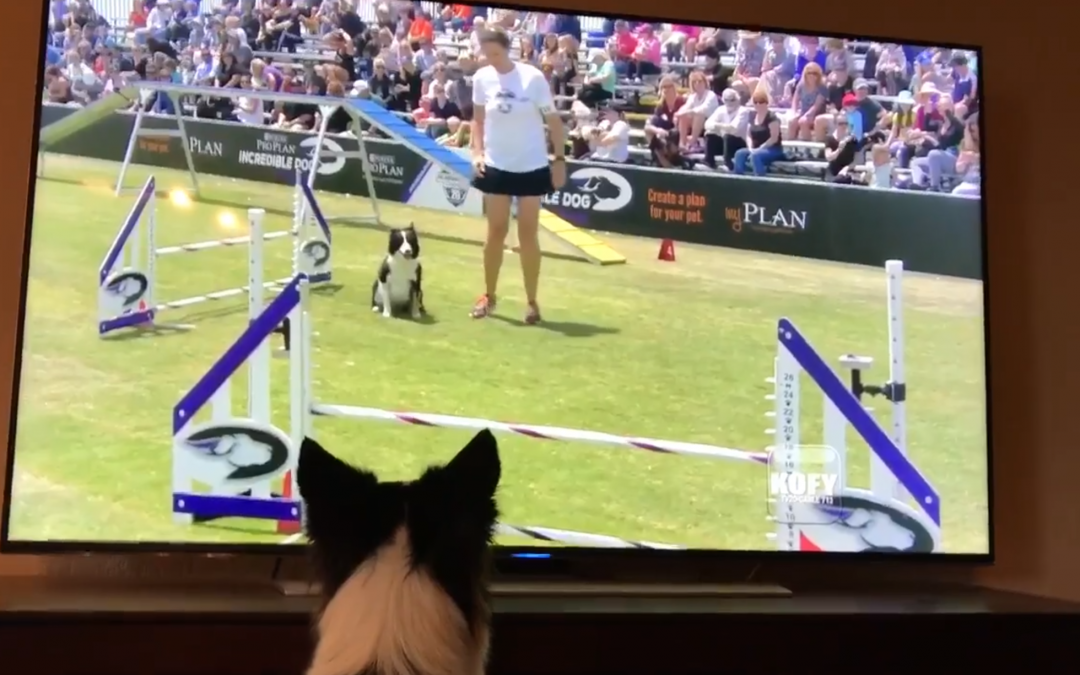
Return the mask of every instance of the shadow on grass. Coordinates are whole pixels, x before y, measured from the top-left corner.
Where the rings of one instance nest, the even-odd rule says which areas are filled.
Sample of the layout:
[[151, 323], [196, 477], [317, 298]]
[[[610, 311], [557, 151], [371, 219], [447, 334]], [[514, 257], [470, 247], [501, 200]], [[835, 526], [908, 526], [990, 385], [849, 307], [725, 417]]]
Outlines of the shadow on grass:
[[[480, 248], [484, 247], [484, 242], [474, 239], [443, 234], [421, 228], [423, 237], [444, 243], [459, 244]], [[234, 209], [244, 209], [251, 208], [252, 204], [235, 200], [221, 199], [203, 196], [192, 196], [192, 202], [212, 206]], [[391, 226], [384, 224], [352, 222], [344, 223], [334, 223], [331, 217], [331, 225], [354, 227], [389, 233]], [[83, 181], [62, 177], [55, 177], [44, 175], [37, 179], [45, 181], [80, 186], [89, 186]], [[551, 251], [543, 251], [543, 257], [552, 259], [567, 260], [585, 263], [586, 261], [580, 257]], [[285, 217], [294, 217], [292, 211], [269, 206], [263, 209], [268, 213]], [[168, 193], [164, 191], [158, 191], [156, 196], [162, 198], [168, 198]], [[290, 186], [280, 185], [286, 188]]]
[[[586, 338], [601, 335], [613, 335], [621, 332], [618, 328], [575, 322], [541, 321], [540, 323], [530, 326], [530, 328], [551, 331], [570, 338]], [[524, 327], [528, 325], [522, 320], [492, 313], [489, 318], [511, 325]]]

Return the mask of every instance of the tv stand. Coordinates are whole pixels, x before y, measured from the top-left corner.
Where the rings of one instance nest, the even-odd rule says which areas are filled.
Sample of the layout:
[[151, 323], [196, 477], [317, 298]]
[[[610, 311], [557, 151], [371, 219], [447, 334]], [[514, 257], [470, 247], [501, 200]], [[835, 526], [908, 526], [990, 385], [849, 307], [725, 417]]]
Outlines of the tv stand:
[[[538, 579], [520, 588], [514, 580], [500, 581], [493, 603], [492, 660], [487, 671], [491, 675], [592, 675], [615, 672], [655, 675], [714, 675], [720, 646], [724, 668], [733, 672], [757, 672], [784, 656], [812, 654], [817, 664], [873, 663], [881, 658], [882, 635], [917, 634], [919, 650], [899, 650], [891, 656], [889, 672], [921, 672], [931, 652], [936, 660], [978, 667], [1068, 661], [1076, 647], [1067, 639], [1080, 606], [980, 589], [909, 588], [826, 591], [797, 586], [794, 597], [716, 597], [717, 588], [686, 585], [628, 587], [549, 580]], [[0, 637], [6, 663], [32, 663], [34, 675], [215, 675], [293, 675], [304, 672], [310, 658], [312, 614], [319, 609], [314, 599], [284, 596], [261, 580], [192, 584], [89, 581], [13, 577], [0, 584]], [[986, 641], [990, 630], [1006, 631], [1012, 640]], [[641, 592], [678, 594], [682, 597], [627, 597]], [[574, 594], [559, 596], [512, 595], [552, 591]], [[311, 592], [306, 583], [289, 587]], [[589, 597], [580, 592], [609, 594]], [[1025, 646], [1018, 658], [1016, 644]]]

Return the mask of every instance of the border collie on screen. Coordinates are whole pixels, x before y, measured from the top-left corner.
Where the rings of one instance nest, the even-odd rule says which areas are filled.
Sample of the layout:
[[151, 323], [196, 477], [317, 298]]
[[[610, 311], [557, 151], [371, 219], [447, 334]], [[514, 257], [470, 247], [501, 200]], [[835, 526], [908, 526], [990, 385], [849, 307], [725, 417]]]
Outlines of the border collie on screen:
[[373, 312], [381, 312], [383, 316], [388, 318], [399, 315], [407, 315], [417, 320], [426, 314], [423, 302], [422, 279], [422, 269], [420, 261], [420, 244], [418, 235], [414, 225], [410, 223], [409, 227], [392, 229], [389, 234], [388, 253], [381, 264], [372, 287], [371, 307]]
[[428, 468], [419, 479], [409, 482], [380, 482], [374, 473], [342, 462], [310, 438], [304, 441], [298, 458], [297, 482], [305, 507], [305, 529], [315, 555], [316, 570], [322, 582], [324, 605], [317, 622], [317, 644], [307, 675], [483, 675], [489, 643], [490, 613], [486, 582], [489, 551], [498, 515], [495, 494], [502, 470], [495, 437], [487, 430], [479, 432], [446, 466]]

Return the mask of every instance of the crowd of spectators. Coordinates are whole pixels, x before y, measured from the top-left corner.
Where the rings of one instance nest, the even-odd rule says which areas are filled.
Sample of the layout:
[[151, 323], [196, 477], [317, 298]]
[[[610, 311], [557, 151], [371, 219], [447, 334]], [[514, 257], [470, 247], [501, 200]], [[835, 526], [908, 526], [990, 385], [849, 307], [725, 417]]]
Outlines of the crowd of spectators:
[[[478, 37], [484, 28], [499, 27], [513, 36], [515, 58], [535, 64], [547, 77], [569, 127], [574, 158], [743, 174], [799, 176], [885, 188], [923, 189], [978, 196], [980, 181], [977, 69], [974, 54], [949, 49], [655, 23], [645, 23], [402, 0], [244, 0], [134, 0], [128, 17], [101, 17], [90, 0], [51, 0], [44, 100], [75, 105], [87, 103], [119, 87], [145, 79], [205, 86], [374, 99], [450, 146], [467, 146], [472, 109], [470, 75], [483, 64]], [[183, 114], [298, 130], [314, 129], [323, 122], [317, 107], [241, 97], [206, 97], [182, 101]], [[139, 104], [152, 113], [173, 114], [173, 98], [146, 90]], [[329, 133], [352, 133], [351, 118], [342, 112], [325, 121]]]

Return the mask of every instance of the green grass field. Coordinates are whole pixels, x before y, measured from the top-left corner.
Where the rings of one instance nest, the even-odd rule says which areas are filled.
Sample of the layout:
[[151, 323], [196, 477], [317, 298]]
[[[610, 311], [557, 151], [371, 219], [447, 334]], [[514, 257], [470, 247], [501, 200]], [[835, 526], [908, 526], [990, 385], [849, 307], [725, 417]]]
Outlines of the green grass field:
[[[336, 292], [314, 297], [315, 395], [321, 402], [472, 416], [698, 442], [760, 452], [769, 441], [764, 432], [777, 317], [789, 316], [825, 357], [852, 352], [876, 357], [869, 379], [884, 380], [887, 349], [883, 270], [680, 244], [677, 263], [657, 262], [655, 240], [603, 235], [630, 263], [603, 268], [572, 260], [545, 259], [541, 298], [547, 323], [535, 328], [519, 324], [524, 308], [517, 260], [508, 256], [498, 318], [475, 322], [466, 315], [481, 286], [482, 221], [382, 203], [384, 220], [394, 225], [415, 221], [423, 235], [426, 303], [435, 320], [427, 324], [386, 320], [368, 310], [371, 278], [385, 248], [386, 233], [373, 227], [340, 226], [334, 232]], [[134, 198], [111, 195], [118, 165], [50, 155], [37, 189], [12, 508], [12, 538], [120, 541], [280, 542], [270, 523], [235, 520], [185, 527], [173, 524], [170, 511], [171, 407], [244, 328], [244, 298], [177, 311], [165, 320], [198, 324], [195, 332], [106, 340], [97, 336], [95, 275], [98, 265]], [[765, 471], [756, 465], [648, 453], [621, 448], [505, 437], [501, 442], [504, 470], [500, 499], [505, 521], [700, 547], [766, 550]], [[986, 552], [987, 516], [981, 283], [909, 274], [904, 282], [910, 454], [942, 494], [945, 546], [951, 552]], [[329, 449], [388, 478], [413, 478], [425, 465], [449, 459], [471, 433], [320, 417], [317, 436]], [[202, 199], [186, 209], [158, 200], [158, 246], [229, 236], [220, 223], [225, 212], [243, 224], [248, 206], [268, 209], [267, 232], [290, 226], [291, 189], [204, 175]], [[246, 283], [246, 252], [220, 249], [159, 260], [157, 300], [164, 301]], [[321, 193], [321, 207], [331, 217], [369, 211], [368, 201]], [[805, 395], [803, 442], [821, 440], [821, 396]], [[267, 279], [289, 275], [290, 243], [267, 243]], [[867, 486], [868, 453], [852, 432], [849, 486]], [[288, 427], [287, 388], [278, 385], [273, 396], [280, 427]], [[186, 186], [184, 174], [155, 169], [160, 190]], [[140, 185], [150, 170], [135, 166], [128, 182]], [[274, 361], [274, 377], [284, 386], [288, 365]], [[243, 404], [243, 377], [232, 390], [238, 411]], [[887, 424], [888, 407], [878, 402], [880, 420]]]

